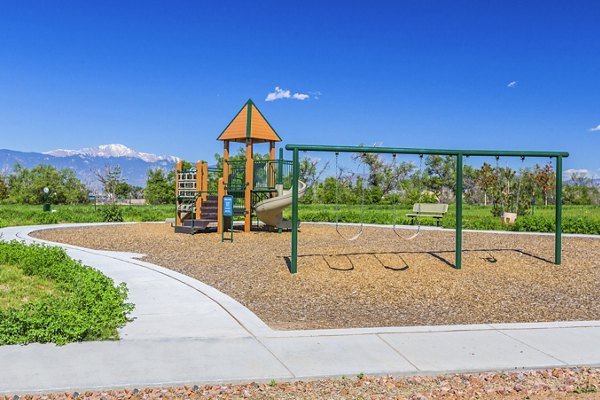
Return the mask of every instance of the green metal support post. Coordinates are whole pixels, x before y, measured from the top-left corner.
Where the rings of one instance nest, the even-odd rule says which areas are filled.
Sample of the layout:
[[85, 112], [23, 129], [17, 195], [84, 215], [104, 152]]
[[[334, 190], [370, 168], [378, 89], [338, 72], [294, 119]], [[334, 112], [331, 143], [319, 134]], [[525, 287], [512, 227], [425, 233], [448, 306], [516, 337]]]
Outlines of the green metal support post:
[[298, 206], [299, 195], [298, 191], [299, 171], [300, 167], [299, 162], [299, 149], [293, 149], [293, 157], [292, 202], [292, 238], [291, 261], [290, 272], [293, 274], [297, 273], [297, 256], [298, 234]]
[[562, 217], [562, 156], [556, 156], [556, 179], [555, 212], [555, 224], [556, 228], [555, 235], [555, 264], [560, 266], [561, 262], [561, 253]]
[[455, 269], [461, 269], [462, 259], [462, 216], [463, 194], [463, 154], [457, 154], [456, 173], [456, 217], [455, 240]]
[[277, 173], [276, 184], [283, 184], [283, 152], [284, 152], [283, 148], [279, 148], [279, 159], [277, 165]]

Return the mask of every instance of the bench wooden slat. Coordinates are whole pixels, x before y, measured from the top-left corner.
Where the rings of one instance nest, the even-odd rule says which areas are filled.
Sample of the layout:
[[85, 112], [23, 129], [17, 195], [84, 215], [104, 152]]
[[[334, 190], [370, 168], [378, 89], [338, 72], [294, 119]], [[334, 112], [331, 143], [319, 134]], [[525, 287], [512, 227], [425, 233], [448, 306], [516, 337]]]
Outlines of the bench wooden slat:
[[444, 216], [444, 214], [440, 214], [424, 213], [408, 213], [410, 214], [406, 214], [406, 216], [411, 217], [415, 217], [420, 216], [424, 217], [443, 218]]
[[430, 217], [436, 219], [436, 225], [440, 226], [439, 225], [440, 221], [448, 210], [448, 204], [438, 203], [415, 203], [413, 207], [412, 213], [407, 213], [406, 216], [411, 218], [411, 223], [414, 223], [414, 218], [423, 217]]
[[444, 214], [448, 211], [448, 204], [438, 203], [415, 203], [412, 211], [418, 213], [420, 212], [421, 214], [425, 213], [429, 213]]

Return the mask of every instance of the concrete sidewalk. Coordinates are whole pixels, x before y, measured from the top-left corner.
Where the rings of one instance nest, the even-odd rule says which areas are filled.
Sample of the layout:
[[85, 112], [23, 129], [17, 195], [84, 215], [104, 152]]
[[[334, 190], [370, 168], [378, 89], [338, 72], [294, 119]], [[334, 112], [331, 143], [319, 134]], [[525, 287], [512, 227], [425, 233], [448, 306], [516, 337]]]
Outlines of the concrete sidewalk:
[[[571, 366], [600, 366], [600, 321], [543, 323], [351, 329], [298, 331], [274, 331], [249, 310], [225, 294], [192, 278], [136, 259], [136, 254], [93, 250], [61, 244], [72, 257], [98, 269], [118, 282], [127, 282], [131, 301], [135, 303], [134, 320], [119, 331], [122, 339], [117, 342], [93, 342], [77, 343], [59, 347], [51, 344], [0, 347], [0, 393], [67, 391], [101, 388], [248, 381], [262, 381], [370, 374], [434, 374], [490, 370], [532, 369]], [[3, 240], [43, 241], [29, 237], [29, 232], [49, 226], [4, 228], [0, 230]]]

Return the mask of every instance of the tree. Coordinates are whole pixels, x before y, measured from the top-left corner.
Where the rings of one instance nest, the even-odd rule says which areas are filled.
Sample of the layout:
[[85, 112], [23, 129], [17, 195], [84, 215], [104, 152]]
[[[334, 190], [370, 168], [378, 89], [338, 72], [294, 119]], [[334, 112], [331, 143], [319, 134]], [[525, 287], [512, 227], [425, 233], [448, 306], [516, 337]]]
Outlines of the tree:
[[302, 202], [307, 203], [316, 202], [317, 192], [317, 185], [320, 180], [322, 175], [329, 165], [329, 160], [323, 166], [319, 167], [320, 160], [319, 159], [306, 156], [300, 160], [299, 176], [299, 180], [303, 181], [307, 186], [306, 192], [302, 199]]
[[563, 187], [565, 203], [571, 204], [582, 205], [592, 204], [592, 200], [595, 190], [592, 179], [588, 177], [585, 172], [575, 171], [570, 174], [570, 185]]
[[430, 155], [425, 160], [424, 186], [435, 193], [436, 196], [440, 202], [448, 202], [455, 193], [456, 164], [454, 157], [448, 156]]
[[9, 197], [9, 190], [7, 182], [7, 177], [3, 175], [0, 175], [0, 200], [3, 200]]
[[126, 182], [123, 181], [118, 183], [116, 187], [115, 192], [117, 198], [128, 198], [132, 197], [132, 186], [130, 185]]
[[175, 202], [175, 172], [173, 171], [166, 172], [161, 168], [153, 170], [148, 170], [147, 176], [146, 187], [144, 193], [145, 200], [149, 204], [171, 204]]
[[[238, 147], [236, 154], [230, 155], [229, 159], [229, 163], [242, 163], [246, 161], [246, 153], [244, 147]], [[253, 160], [258, 161], [265, 161], [270, 159], [270, 154], [253, 153]], [[216, 152], [214, 156], [215, 157], [217, 169], [222, 170], [223, 166], [223, 156]]]
[[48, 165], [38, 165], [30, 170], [17, 163], [13, 166], [13, 171], [7, 178], [9, 191], [7, 200], [12, 203], [27, 204], [41, 204], [44, 200], [43, 188], [47, 186], [50, 190], [50, 201], [57, 204], [73, 204], [87, 201], [87, 189], [76, 176], [72, 169], [68, 168], [57, 170], [54, 166]]
[[498, 182], [496, 172], [492, 166], [488, 163], [484, 162], [481, 168], [477, 171], [476, 176], [476, 184], [480, 187], [484, 194], [484, 205], [488, 206], [487, 205], [488, 199], [488, 195], [490, 192], [490, 190], [496, 186]]
[[96, 177], [100, 182], [102, 184], [104, 193], [106, 194], [113, 203], [117, 201], [118, 191], [123, 189], [124, 180], [121, 175], [121, 169], [119, 165], [111, 166], [107, 164], [103, 171], [99, 171], [95, 173]]
[[130, 188], [130, 194], [133, 199], [143, 199], [144, 197], [144, 187], [139, 186], [135, 185], [132, 185]]
[[548, 162], [543, 168], [536, 164], [534, 171], [534, 178], [543, 196], [545, 205], [548, 205], [548, 196], [555, 188], [556, 179], [552, 164]]
[[384, 158], [379, 154], [373, 153], [367, 153], [353, 156], [354, 160], [359, 160], [369, 168], [367, 182], [370, 187], [379, 187], [377, 193], [381, 193], [380, 198], [400, 189], [403, 181], [405, 181], [413, 171], [415, 167], [412, 163], [403, 161], [397, 164], [395, 157], [391, 160], [386, 162]]

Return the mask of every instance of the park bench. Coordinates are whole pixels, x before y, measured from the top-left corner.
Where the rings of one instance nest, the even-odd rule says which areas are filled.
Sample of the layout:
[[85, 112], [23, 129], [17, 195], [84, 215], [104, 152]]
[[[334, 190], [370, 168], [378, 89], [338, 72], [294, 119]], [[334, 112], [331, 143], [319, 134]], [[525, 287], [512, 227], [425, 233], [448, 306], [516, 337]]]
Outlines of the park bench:
[[415, 218], [420, 217], [431, 217], [436, 219], [436, 225], [439, 226], [441, 218], [447, 213], [448, 209], [448, 204], [434, 203], [414, 203], [413, 209], [411, 213], [406, 214], [407, 217], [411, 217], [411, 224], [413, 224]]

